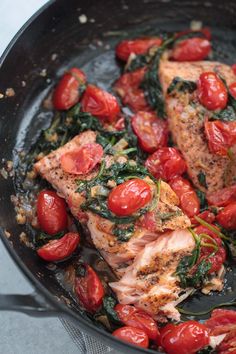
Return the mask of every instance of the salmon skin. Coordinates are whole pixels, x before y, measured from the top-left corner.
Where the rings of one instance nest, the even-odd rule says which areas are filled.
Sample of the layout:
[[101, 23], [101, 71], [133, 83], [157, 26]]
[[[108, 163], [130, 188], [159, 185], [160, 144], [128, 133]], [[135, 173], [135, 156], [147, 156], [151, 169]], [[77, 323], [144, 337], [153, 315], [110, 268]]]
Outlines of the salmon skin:
[[[228, 185], [234, 184], [233, 174], [229, 173], [232, 164], [227, 157], [218, 156], [209, 152], [208, 144], [204, 132], [204, 124], [205, 110], [195, 97], [194, 104], [190, 104], [194, 98], [195, 92], [192, 93], [180, 92], [174, 95], [168, 95], [167, 90], [174, 78], [178, 77], [182, 79], [197, 82], [201, 73], [212, 71], [216, 72], [226, 81], [228, 85], [235, 81], [235, 76], [230, 66], [217, 62], [204, 61], [194, 62], [178, 62], [162, 60], [159, 69], [159, 75], [165, 98], [166, 111], [168, 118], [169, 128], [172, 134], [175, 143], [183, 155], [188, 167], [188, 173], [192, 181], [196, 187], [205, 192], [207, 191], [211, 193]], [[206, 178], [207, 190], [199, 181], [198, 176], [200, 172], [204, 174]], [[226, 172], [230, 177], [226, 178]]]

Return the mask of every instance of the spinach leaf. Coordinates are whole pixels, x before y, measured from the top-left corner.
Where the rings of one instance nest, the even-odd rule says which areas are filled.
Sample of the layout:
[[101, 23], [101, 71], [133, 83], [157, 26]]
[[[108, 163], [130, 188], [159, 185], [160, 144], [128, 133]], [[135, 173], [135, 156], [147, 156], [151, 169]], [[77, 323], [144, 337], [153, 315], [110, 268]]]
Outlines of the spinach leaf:
[[236, 119], [236, 107], [234, 108], [231, 106], [229, 106], [225, 108], [225, 109], [213, 114], [212, 118], [218, 120], [229, 122], [231, 121], [235, 121]]
[[134, 225], [131, 225], [126, 228], [121, 228], [117, 227], [117, 226], [113, 228], [113, 233], [117, 238], [117, 240], [121, 242], [125, 242], [129, 241], [129, 240], [134, 232]]
[[169, 95], [174, 93], [175, 92], [187, 92], [192, 93], [196, 90], [197, 86], [196, 82], [185, 80], [179, 77], [175, 77], [172, 81], [169, 87], [168, 86], [167, 92]]
[[205, 193], [200, 190], [196, 190], [196, 193], [200, 201], [200, 211], [203, 211], [207, 209], [208, 208], [208, 204], [207, 202]]
[[206, 176], [204, 172], [200, 171], [197, 176], [198, 178], [198, 180], [200, 184], [201, 185], [206, 188], [208, 188], [206, 181]]
[[133, 59], [132, 60], [127, 68], [126, 72], [131, 72], [143, 67], [149, 63], [150, 59], [151, 58], [147, 55], [141, 54], [142, 55], [138, 55]]
[[116, 307], [117, 302], [113, 297], [109, 296], [105, 296], [103, 299], [103, 308], [109, 320], [110, 320], [116, 324], [118, 324], [120, 325], [121, 323], [115, 310], [114, 309], [115, 305]]
[[63, 237], [65, 233], [66, 232], [62, 231], [54, 235], [50, 235], [44, 232], [41, 232], [35, 236], [33, 242], [36, 248], [40, 248], [41, 247], [50, 241], [53, 240], [59, 239]]

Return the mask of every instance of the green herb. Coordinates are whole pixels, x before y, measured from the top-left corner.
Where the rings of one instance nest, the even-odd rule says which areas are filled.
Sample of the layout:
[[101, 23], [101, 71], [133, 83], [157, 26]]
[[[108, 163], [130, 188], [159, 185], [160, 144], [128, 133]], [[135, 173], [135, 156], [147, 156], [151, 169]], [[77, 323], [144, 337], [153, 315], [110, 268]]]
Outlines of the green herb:
[[207, 202], [205, 193], [200, 190], [196, 190], [196, 193], [200, 201], [200, 211], [203, 211], [207, 209], [208, 208], [208, 204]]
[[197, 86], [196, 82], [185, 80], [179, 77], [175, 77], [172, 81], [169, 87], [168, 86], [167, 92], [169, 95], [174, 93], [175, 92], [187, 92], [192, 93], [196, 90]]
[[36, 248], [40, 248], [41, 247], [50, 241], [53, 240], [59, 239], [63, 237], [65, 233], [64, 231], [59, 233], [58, 233], [54, 235], [50, 235], [44, 232], [41, 232], [34, 237], [34, 244]]
[[122, 242], [126, 242], [130, 239], [134, 232], [134, 225], [131, 225], [126, 228], [120, 228], [116, 226], [115, 228], [114, 226], [112, 233], [116, 236], [118, 241]]
[[197, 176], [198, 178], [198, 182], [199, 180], [200, 185], [206, 188], [208, 188], [206, 181], [206, 176], [204, 172], [200, 171]]
[[163, 221], [169, 220], [170, 219], [174, 217], [176, 217], [182, 215], [182, 211], [180, 210], [176, 210], [178, 211], [170, 212], [163, 212], [165, 213], [158, 212], [157, 211], [156, 216]]
[[231, 106], [229, 106], [225, 108], [225, 109], [213, 114], [212, 118], [218, 120], [229, 122], [231, 121], [235, 121], [236, 119], [236, 113], [235, 109]]
[[109, 319], [110, 320], [116, 324], [118, 324], [120, 325], [121, 323], [114, 308], [116, 306], [117, 302], [113, 297], [109, 296], [105, 296], [103, 299], [103, 308], [106, 314]]
[[140, 54], [142, 55], [136, 55], [136, 57], [131, 61], [126, 70], [127, 72], [131, 72], [143, 67], [149, 63], [150, 59], [151, 58], [147, 55]]

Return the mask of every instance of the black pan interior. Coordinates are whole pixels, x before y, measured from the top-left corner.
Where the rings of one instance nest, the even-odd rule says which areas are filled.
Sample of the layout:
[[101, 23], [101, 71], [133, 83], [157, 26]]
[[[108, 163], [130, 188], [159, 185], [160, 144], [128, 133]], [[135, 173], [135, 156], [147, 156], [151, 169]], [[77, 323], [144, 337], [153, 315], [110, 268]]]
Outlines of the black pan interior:
[[[20, 169], [18, 163], [18, 151], [22, 149], [27, 150], [36, 139], [41, 129], [49, 124], [53, 113], [42, 111], [40, 107], [42, 100], [47, 96], [57, 79], [67, 67], [76, 66], [83, 68], [88, 76], [88, 80], [106, 89], [110, 89], [111, 83], [119, 76], [121, 68], [115, 59], [113, 49], [115, 45], [121, 38], [133, 36], [140, 34], [156, 34], [160, 32], [185, 29], [192, 20], [201, 20], [204, 24], [212, 28], [216, 58], [230, 64], [236, 62], [236, 2], [228, 1], [224, 4], [220, 1], [211, 1], [141, 0], [98, 1], [94, 0], [69, 1], [61, 0], [51, 3], [25, 30], [8, 53], [4, 56], [0, 65], [0, 92], [5, 92], [6, 88], [11, 87], [15, 90], [15, 97], [0, 99], [0, 139], [1, 145], [0, 160], [13, 160], [17, 167], [16, 174], [20, 178]], [[77, 306], [61, 282], [63, 273], [45, 268], [32, 251], [19, 242], [19, 235], [26, 228], [16, 224], [14, 211], [10, 199], [10, 195], [15, 194], [15, 185], [12, 179], [5, 180], [0, 178], [0, 225], [12, 234], [10, 240], [13, 248], [22, 261], [38, 281], [60, 300], [70, 297], [72, 307], [79, 311]], [[225, 292], [220, 298], [215, 295], [209, 297], [197, 295], [184, 306], [196, 312], [210, 307], [216, 302], [220, 303], [234, 299], [236, 295], [236, 268], [227, 272], [228, 281]], [[86, 15], [86, 23], [82, 24], [80, 21], [82, 13]], [[97, 259], [97, 254], [90, 250], [90, 258]]]

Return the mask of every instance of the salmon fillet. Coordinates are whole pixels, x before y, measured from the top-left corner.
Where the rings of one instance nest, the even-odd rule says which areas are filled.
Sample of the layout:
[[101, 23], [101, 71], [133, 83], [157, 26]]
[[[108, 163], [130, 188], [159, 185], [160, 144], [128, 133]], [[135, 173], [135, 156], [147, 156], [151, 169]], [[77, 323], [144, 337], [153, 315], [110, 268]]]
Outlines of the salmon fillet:
[[167, 94], [167, 90], [172, 81], [176, 76], [186, 80], [197, 82], [201, 73], [208, 71], [216, 71], [225, 79], [228, 85], [235, 81], [235, 77], [231, 68], [227, 65], [216, 62], [205, 61], [193, 62], [175, 62], [163, 60], [160, 62], [159, 74], [165, 98], [166, 108], [170, 130], [172, 134], [174, 141], [182, 153], [187, 163], [188, 169], [188, 174], [196, 187], [205, 192], [206, 188], [199, 183], [198, 176], [200, 172], [205, 173], [208, 192], [213, 192], [224, 187], [227, 183], [229, 185], [235, 183], [232, 178], [225, 179], [225, 174], [231, 166], [228, 157], [222, 157], [210, 153], [204, 131], [204, 118], [203, 107], [194, 101], [194, 107], [190, 102], [194, 94], [184, 93], [182, 92], [172, 96]]
[[[78, 176], [64, 172], [61, 167], [60, 160], [61, 156], [66, 152], [71, 151], [87, 143], [92, 143], [96, 141], [96, 134], [90, 130], [75, 137], [65, 145], [52, 152], [43, 158], [34, 165], [35, 170], [44, 178], [56, 189], [58, 194], [66, 200], [72, 213], [90, 232], [94, 244], [119, 278], [122, 276], [125, 268], [132, 263], [134, 258], [144, 247], [148, 243], [157, 239], [162, 232], [168, 229], [173, 230], [178, 228], [183, 229], [190, 226], [190, 221], [178, 206], [179, 202], [178, 198], [168, 184], [161, 181], [159, 201], [152, 211], [155, 221], [154, 230], [150, 231], [141, 225], [137, 223], [135, 230], [129, 241], [125, 242], [118, 241], [116, 236], [112, 232], [114, 223], [95, 214], [90, 212], [83, 212], [80, 208], [85, 199], [82, 193], [75, 192], [78, 188], [77, 182]], [[89, 180], [95, 177], [98, 172], [98, 168], [86, 175], [79, 176], [79, 180], [84, 179]], [[110, 166], [114, 158], [107, 154], [104, 158], [107, 167]], [[150, 185], [154, 194], [156, 190], [156, 184], [147, 176], [146, 180]], [[124, 161], [124, 156], [121, 160]], [[163, 219], [162, 215], [166, 216]], [[140, 221], [143, 221], [141, 216]]]
[[127, 268], [122, 278], [117, 282], [110, 283], [111, 287], [116, 294], [121, 304], [133, 304], [137, 307], [146, 311], [156, 319], [163, 320], [166, 316], [179, 321], [180, 315], [178, 311], [175, 307], [183, 298], [188, 296], [192, 289], [185, 289], [185, 295], [180, 287], [178, 278], [175, 274], [178, 265], [181, 259], [192, 252], [195, 246], [195, 242], [191, 233], [187, 230], [176, 230], [178, 231], [169, 232], [162, 234], [157, 240], [146, 245], [144, 249], [138, 255], [132, 265]]

